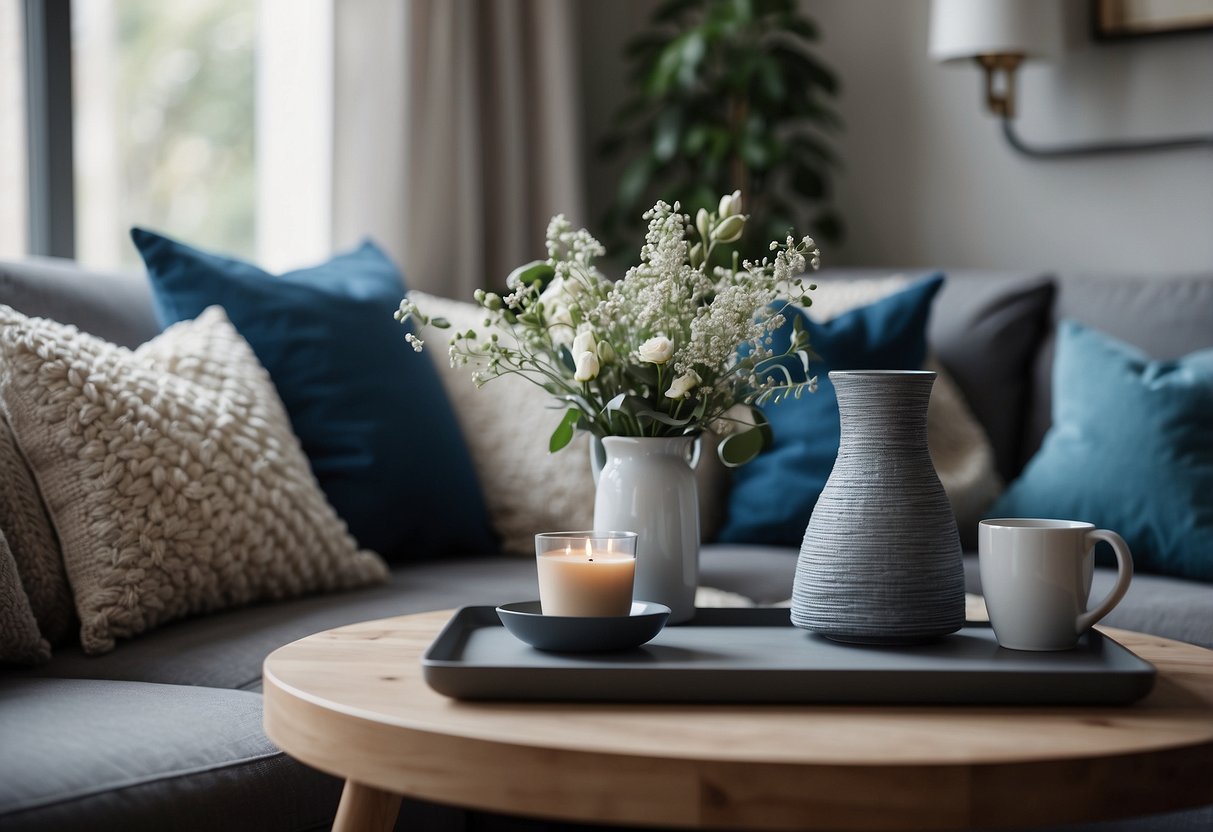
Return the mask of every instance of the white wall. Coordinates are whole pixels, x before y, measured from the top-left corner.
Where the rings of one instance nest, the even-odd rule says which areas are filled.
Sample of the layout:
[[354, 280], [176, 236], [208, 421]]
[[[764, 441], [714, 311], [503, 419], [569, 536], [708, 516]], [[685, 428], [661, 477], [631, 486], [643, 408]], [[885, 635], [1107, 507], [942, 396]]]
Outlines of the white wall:
[[[846, 242], [823, 252], [826, 265], [927, 266], [1139, 271], [1213, 270], [1213, 149], [1040, 162], [1019, 156], [1004, 143], [997, 120], [985, 114], [977, 67], [933, 64], [926, 56], [929, 0], [801, 0], [824, 34], [820, 52], [845, 85], [839, 107], [848, 128], [836, 141], [847, 166], [838, 180], [838, 204], [850, 230]], [[1021, 74], [1019, 131], [1026, 140], [1040, 144], [1213, 132], [1213, 33], [1096, 43], [1089, 35], [1088, 0], [1066, 0], [1067, 51], [1055, 64], [1030, 66]], [[630, 0], [611, 4], [583, 3], [584, 85], [593, 90], [598, 115], [614, 106], [623, 86], [619, 42], [641, 23], [649, 2]], [[610, 174], [590, 163], [591, 206], [596, 212], [604, 202]], [[587, 137], [592, 141], [603, 123], [600, 115], [587, 120]]]

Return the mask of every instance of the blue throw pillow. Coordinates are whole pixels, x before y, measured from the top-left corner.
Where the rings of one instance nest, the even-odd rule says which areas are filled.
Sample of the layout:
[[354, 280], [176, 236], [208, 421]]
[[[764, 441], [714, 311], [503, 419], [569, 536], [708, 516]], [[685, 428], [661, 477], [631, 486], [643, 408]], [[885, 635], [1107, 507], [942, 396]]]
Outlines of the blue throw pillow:
[[[810, 339], [810, 349], [819, 355], [809, 372], [818, 377], [819, 391], [762, 408], [773, 429], [773, 446], [750, 463], [734, 471], [725, 524], [718, 537], [725, 542], [799, 546], [817, 500], [831, 471], [839, 449], [840, 425], [836, 395], [827, 373], [832, 370], [887, 369], [920, 369], [926, 354], [926, 329], [932, 301], [944, 281], [943, 275], [937, 274], [918, 281], [902, 291], [823, 323], [812, 322], [801, 310], [789, 310], [787, 323], [776, 335], [772, 348], [776, 355], [787, 348], [795, 317], [800, 317]], [[804, 379], [804, 371], [798, 362], [786, 366], [799, 381]]]
[[360, 545], [396, 562], [450, 552], [488, 552], [496, 549], [485, 502], [455, 417], [430, 359], [414, 354], [393, 314], [406, 288], [397, 268], [369, 241], [320, 265], [275, 276], [249, 263], [200, 251], [161, 235], [135, 227], [131, 235], [148, 268], [160, 325], [196, 318], [208, 305], [221, 305], [271, 376], [321, 487]]
[[1137, 569], [1208, 581], [1213, 579], [1213, 349], [1200, 350], [1176, 361], [1153, 361], [1135, 347], [1072, 321], [1061, 322], [1053, 371], [1052, 425], [1038, 453], [990, 511], [990, 516], [1080, 519], [1117, 532], [1129, 543]]

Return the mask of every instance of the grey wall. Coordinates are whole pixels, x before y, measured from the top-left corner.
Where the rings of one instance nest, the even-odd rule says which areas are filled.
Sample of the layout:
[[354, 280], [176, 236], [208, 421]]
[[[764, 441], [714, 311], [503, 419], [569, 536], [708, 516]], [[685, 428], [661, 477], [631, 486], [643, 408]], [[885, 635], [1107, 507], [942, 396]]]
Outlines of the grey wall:
[[[847, 166], [839, 181], [838, 202], [850, 229], [846, 243], [825, 250], [826, 265], [925, 266], [1170, 271], [1213, 270], [1213, 149], [1060, 161], [1035, 161], [1019, 156], [1004, 144], [996, 119], [984, 114], [978, 69], [967, 65], [937, 65], [926, 58], [929, 0], [801, 0], [824, 33], [821, 53], [839, 74], [845, 87], [839, 107], [848, 127], [837, 143]], [[1020, 133], [1038, 144], [1213, 132], [1213, 33], [1096, 43], [1088, 35], [1088, 0], [1066, 0], [1066, 51], [1055, 63], [1027, 67], [1020, 78]], [[622, 42], [642, 24], [652, 0], [624, 0], [610, 3], [582, 2], [583, 86], [587, 89], [586, 136], [590, 140], [600, 134], [623, 91]], [[587, 156], [592, 217], [599, 214], [616, 172]]]

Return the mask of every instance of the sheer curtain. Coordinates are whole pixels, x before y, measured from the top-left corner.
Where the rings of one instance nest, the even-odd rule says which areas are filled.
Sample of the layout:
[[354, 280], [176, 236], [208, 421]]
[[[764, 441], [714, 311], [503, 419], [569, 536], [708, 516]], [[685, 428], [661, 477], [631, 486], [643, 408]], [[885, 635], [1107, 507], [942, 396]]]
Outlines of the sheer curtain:
[[513, 266], [544, 255], [543, 234], [550, 215], [563, 211], [574, 222], [584, 221], [573, 3], [568, 0], [345, 0], [335, 4], [334, 235], [337, 245], [348, 245], [369, 234], [386, 247], [403, 267], [411, 288], [466, 299], [476, 287], [500, 285]]

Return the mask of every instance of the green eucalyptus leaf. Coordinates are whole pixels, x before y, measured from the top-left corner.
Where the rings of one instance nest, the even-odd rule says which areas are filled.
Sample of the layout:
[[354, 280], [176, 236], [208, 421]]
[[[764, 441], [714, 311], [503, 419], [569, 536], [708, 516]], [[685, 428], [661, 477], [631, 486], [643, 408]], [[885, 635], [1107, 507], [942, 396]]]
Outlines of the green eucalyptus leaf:
[[562, 344], [559, 348], [558, 354], [561, 364], [570, 372], [576, 372], [576, 363], [569, 347]]
[[451, 327], [451, 324], [449, 320], [443, 317], [434, 317], [429, 320], [429, 325], [439, 329], [447, 329]]
[[566, 412], [551, 435], [549, 442], [549, 453], [555, 453], [568, 445], [574, 437], [575, 428], [581, 419], [581, 411], [573, 407]]
[[636, 416], [642, 411], [649, 409], [646, 401], [639, 397], [626, 393], [621, 393], [609, 400], [603, 408], [604, 412], [621, 412], [632, 416]]
[[528, 285], [538, 282], [543, 283], [551, 279], [555, 273], [554, 268], [545, 261], [535, 260], [520, 266], [514, 269], [507, 278], [507, 285], [516, 280], [519, 284]]
[[692, 417], [690, 415], [682, 418], [676, 418], [662, 412], [650, 409], [639, 410], [634, 415], [638, 418], [646, 419], [673, 427], [683, 427], [690, 423]]

